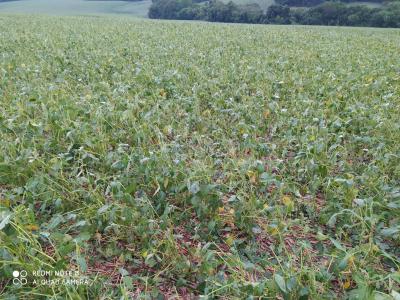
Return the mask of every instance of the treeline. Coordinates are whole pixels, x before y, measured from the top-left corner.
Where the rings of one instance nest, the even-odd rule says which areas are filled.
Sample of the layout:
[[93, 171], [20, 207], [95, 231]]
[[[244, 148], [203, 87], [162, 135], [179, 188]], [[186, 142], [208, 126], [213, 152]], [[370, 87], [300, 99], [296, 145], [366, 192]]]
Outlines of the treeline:
[[[276, 3], [280, 5], [284, 5], [298, 7], [306, 7], [317, 6], [327, 1], [324, 0], [275, 0]], [[363, 2], [383, 3], [385, 1], [383, 0], [363, 0]], [[358, 0], [338, 0], [341, 2], [349, 3], [354, 2], [358, 2]]]
[[371, 8], [365, 5], [349, 6], [341, 2], [324, 2], [316, 6], [309, 8], [291, 8], [285, 5], [271, 5], [265, 13], [258, 4], [238, 5], [232, 2], [224, 3], [218, 0], [214, 0], [203, 2], [196, 2], [192, 0], [154, 0], [148, 12], [149, 18], [168, 19], [191, 20], [201, 20], [215, 22], [238, 23], [271, 24], [292, 24], [315, 25], [354, 26], [383, 27], [400, 27], [400, 2], [389, 2], [378, 8]]

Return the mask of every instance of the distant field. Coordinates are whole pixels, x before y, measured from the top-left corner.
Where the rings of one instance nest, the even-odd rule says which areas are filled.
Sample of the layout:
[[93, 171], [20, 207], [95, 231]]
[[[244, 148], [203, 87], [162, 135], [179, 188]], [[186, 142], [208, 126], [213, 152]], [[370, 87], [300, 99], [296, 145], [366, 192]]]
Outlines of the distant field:
[[14, 13], [45, 14], [68, 15], [89, 15], [87, 14], [100, 15], [107, 14], [118, 15], [123, 14], [138, 17], [147, 17], [148, 10], [151, 4], [151, 0], [145, 0], [136, 2], [116, 1], [95, 1], [73, 0], [21, 0], [19, 1], [14, 1], [0, 2], [0, 13]]
[[[356, 28], [222, 24], [200, 22], [164, 21], [118, 17], [0, 16], [0, 299], [215, 299], [228, 300], [257, 299], [359, 299], [394, 300], [400, 287], [400, 149], [400, 30]], [[38, 284], [36, 270], [73, 272], [75, 280], [87, 279], [88, 285]], [[56, 281], [60, 277], [54, 273], [47, 278]]]

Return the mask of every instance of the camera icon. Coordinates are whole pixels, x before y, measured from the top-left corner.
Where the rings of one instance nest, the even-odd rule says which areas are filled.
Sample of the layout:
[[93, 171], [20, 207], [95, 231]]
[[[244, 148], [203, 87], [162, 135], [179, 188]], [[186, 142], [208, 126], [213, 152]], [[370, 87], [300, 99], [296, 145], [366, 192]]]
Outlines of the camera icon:
[[27, 283], [27, 271], [23, 270], [20, 271], [14, 270], [12, 274], [13, 276], [13, 284], [16, 285], [26, 285]]

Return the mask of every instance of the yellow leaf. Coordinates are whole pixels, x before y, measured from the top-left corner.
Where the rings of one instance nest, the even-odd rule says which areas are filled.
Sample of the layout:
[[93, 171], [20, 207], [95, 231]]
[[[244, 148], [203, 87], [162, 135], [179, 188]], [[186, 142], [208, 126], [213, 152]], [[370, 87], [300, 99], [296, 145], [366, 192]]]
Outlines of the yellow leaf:
[[269, 226], [268, 228], [268, 232], [272, 235], [274, 236], [275, 235], [279, 234], [279, 230], [278, 226]]
[[354, 256], [350, 256], [348, 260], [349, 267], [350, 266], [354, 265]]
[[36, 231], [40, 228], [36, 225], [32, 224], [28, 225], [26, 225], [25, 228], [30, 231]]
[[349, 278], [344, 282], [343, 287], [345, 289], [349, 289], [351, 285], [351, 282]]
[[165, 135], [169, 135], [171, 133], [171, 129], [170, 126], [166, 126], [163, 128], [163, 132]]
[[202, 115], [203, 113], [203, 116], [210, 116], [211, 114], [210, 110], [206, 109], [208, 110], [203, 111]]
[[169, 124], [167, 127], [166, 125], [163, 129], [163, 133], [166, 135], [171, 135], [172, 133], [172, 128]]
[[142, 253], [142, 257], [145, 258], [148, 256], [148, 251], [143, 251]]
[[221, 214], [225, 213], [224, 212], [224, 207], [219, 207], [218, 209], [218, 213]]
[[166, 178], [165, 177], [164, 182], [163, 184], [165, 189], [168, 187], [169, 180], [170, 179]]
[[293, 203], [294, 204], [290, 197], [286, 195], [287, 196], [283, 196], [282, 198], [282, 202], [285, 206], [289, 207], [293, 207]]
[[270, 234], [274, 236], [275, 235], [279, 234], [279, 229], [277, 228], [273, 228], [270, 230]]
[[254, 183], [252, 184], [256, 183], [257, 179], [256, 173], [250, 170], [248, 172], [247, 170], [247, 175], [249, 178], [251, 183]]
[[234, 242], [234, 238], [230, 235], [228, 234], [226, 238], [226, 241], [225, 241], [228, 246], [231, 246]]
[[12, 202], [8, 199], [0, 199], [0, 205], [6, 207], [10, 207], [11, 203]]
[[98, 232], [96, 232], [95, 237], [98, 242], [100, 242], [102, 238], [101, 234]]

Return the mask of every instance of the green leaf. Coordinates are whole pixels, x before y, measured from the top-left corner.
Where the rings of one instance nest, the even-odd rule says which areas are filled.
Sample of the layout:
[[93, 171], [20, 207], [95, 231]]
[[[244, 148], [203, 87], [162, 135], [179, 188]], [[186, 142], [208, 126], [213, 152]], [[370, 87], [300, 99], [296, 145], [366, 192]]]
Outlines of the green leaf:
[[381, 230], [381, 234], [386, 237], [392, 237], [397, 234], [400, 230], [399, 227], [391, 227], [389, 228], [385, 228]]
[[117, 161], [113, 163], [111, 167], [113, 169], [118, 170], [122, 170], [126, 168], [126, 163], [125, 163], [121, 161]]
[[332, 238], [330, 238], [330, 240], [337, 249], [342, 251], [345, 252], [346, 252], [346, 250], [340, 243], [340, 242]]
[[285, 280], [281, 275], [277, 274], [275, 274], [274, 277], [274, 279], [276, 283], [282, 292], [287, 293], [286, 285]]
[[119, 268], [119, 272], [122, 276], [126, 276], [130, 274], [129, 273], [126, 269], [122, 268]]
[[78, 235], [78, 236], [74, 238], [74, 240], [76, 243], [80, 243], [80, 242], [89, 240], [91, 238], [91, 234], [87, 232], [83, 232]]
[[107, 204], [99, 208], [97, 212], [99, 215], [107, 211], [108, 209], [111, 205]]
[[336, 221], [336, 214], [332, 215], [334, 216], [331, 216], [327, 223], [327, 227], [328, 226], [332, 228], [335, 227]]
[[133, 281], [132, 277], [126, 276], [124, 276], [122, 280], [123, 280], [123, 282], [126, 286], [129, 289], [133, 289]]
[[295, 290], [296, 286], [297, 286], [297, 282], [295, 277], [291, 277], [288, 281], [287, 280], [286, 287], [288, 291], [292, 291]]
[[87, 270], [87, 266], [85, 258], [83, 256], [79, 256], [76, 260], [76, 261], [82, 272], [86, 272]]
[[9, 211], [2, 211], [0, 215], [0, 221], [1, 219], [0, 226], [0, 230], [4, 229], [5, 227], [10, 221], [13, 214]]
[[200, 191], [200, 187], [198, 182], [195, 182], [191, 184], [189, 188], [189, 192], [194, 195], [195, 194], [196, 194]]
[[393, 300], [400, 300], [400, 293], [396, 292], [398, 291], [392, 290], [391, 292], [391, 296], [395, 299]]
[[338, 269], [341, 271], [345, 270], [347, 268], [350, 255], [346, 255], [339, 263], [338, 265]]
[[57, 215], [53, 217], [50, 221], [48, 226], [46, 227], [50, 230], [55, 229], [60, 223], [64, 221], [64, 218], [62, 216], [58, 215]]

